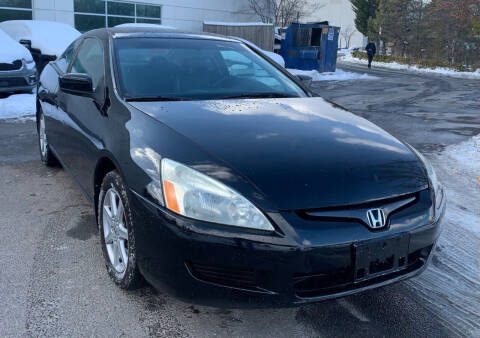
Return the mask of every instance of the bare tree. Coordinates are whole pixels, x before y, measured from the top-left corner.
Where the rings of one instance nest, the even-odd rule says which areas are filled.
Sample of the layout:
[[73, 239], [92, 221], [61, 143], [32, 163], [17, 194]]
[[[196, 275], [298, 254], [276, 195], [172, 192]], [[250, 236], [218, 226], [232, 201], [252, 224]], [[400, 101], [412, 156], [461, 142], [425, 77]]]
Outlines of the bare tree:
[[344, 29], [342, 27], [341, 31], [341, 35], [343, 38], [345, 42], [345, 48], [349, 48], [350, 46], [351, 40], [352, 38], [355, 33], [355, 29], [350, 25]]
[[263, 23], [270, 23], [274, 22], [277, 26], [285, 27], [294, 22], [298, 22], [305, 17], [321, 8], [325, 6], [324, 1], [316, 0], [249, 0], [249, 10], [259, 16]]

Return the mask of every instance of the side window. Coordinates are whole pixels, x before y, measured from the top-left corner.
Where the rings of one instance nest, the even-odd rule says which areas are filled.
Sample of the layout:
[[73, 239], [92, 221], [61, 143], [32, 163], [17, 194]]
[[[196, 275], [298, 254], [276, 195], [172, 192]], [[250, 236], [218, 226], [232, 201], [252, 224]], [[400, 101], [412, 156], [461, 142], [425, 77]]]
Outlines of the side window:
[[56, 64], [64, 73], [67, 71], [68, 67], [74, 56], [77, 48], [78, 47], [81, 40], [76, 40], [70, 44], [65, 51], [59, 58], [56, 62]]
[[94, 90], [98, 87], [99, 83], [104, 77], [104, 59], [103, 48], [101, 44], [98, 40], [93, 38], [90, 38], [85, 40], [80, 49], [72, 65], [70, 73], [80, 73], [89, 75], [91, 77]]

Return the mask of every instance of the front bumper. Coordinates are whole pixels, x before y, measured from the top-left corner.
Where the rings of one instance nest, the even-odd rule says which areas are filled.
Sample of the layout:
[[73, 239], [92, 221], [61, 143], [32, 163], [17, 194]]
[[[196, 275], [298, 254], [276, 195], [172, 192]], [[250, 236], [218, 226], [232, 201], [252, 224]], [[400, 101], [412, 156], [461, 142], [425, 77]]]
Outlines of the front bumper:
[[[281, 230], [273, 235], [260, 232], [209, 224], [180, 217], [158, 206], [132, 191], [132, 207], [135, 225], [137, 259], [141, 272], [149, 282], [158, 287], [169, 285], [181, 295], [194, 290], [215, 294], [215, 288], [220, 293], [225, 289], [263, 295], [274, 300], [290, 303], [304, 303], [344, 296], [399, 281], [420, 274], [426, 267], [441, 230], [440, 223], [445, 207], [445, 200], [441, 208], [441, 213], [435, 222], [425, 222], [426, 218], [414, 214], [425, 208], [422, 202], [428, 203], [428, 192], [418, 198], [418, 209], [398, 212], [387, 231], [373, 232], [358, 224], [313, 223], [309, 220], [303, 220], [293, 213], [267, 214]], [[379, 262], [372, 258], [371, 273], [360, 275], [358, 254], [359, 246], [365, 247], [376, 242], [375, 248], [390, 245], [395, 252], [395, 259], [391, 261], [384, 254]]]
[[36, 87], [37, 83], [37, 74], [35, 66], [32, 68], [28, 68], [24, 63], [21, 68], [17, 70], [4, 71], [0, 71], [0, 93], [16, 92], [25, 91], [31, 91]]

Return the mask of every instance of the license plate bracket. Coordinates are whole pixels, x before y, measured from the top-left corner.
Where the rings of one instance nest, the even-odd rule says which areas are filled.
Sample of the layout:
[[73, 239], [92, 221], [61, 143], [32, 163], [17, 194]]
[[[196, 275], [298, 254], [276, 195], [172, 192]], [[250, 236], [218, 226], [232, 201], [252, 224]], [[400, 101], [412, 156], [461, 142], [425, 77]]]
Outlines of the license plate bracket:
[[382, 275], [406, 268], [407, 266], [410, 237], [408, 233], [402, 233], [393, 237], [380, 239], [371, 240], [354, 244], [355, 262], [354, 281], [359, 282], [374, 278]]

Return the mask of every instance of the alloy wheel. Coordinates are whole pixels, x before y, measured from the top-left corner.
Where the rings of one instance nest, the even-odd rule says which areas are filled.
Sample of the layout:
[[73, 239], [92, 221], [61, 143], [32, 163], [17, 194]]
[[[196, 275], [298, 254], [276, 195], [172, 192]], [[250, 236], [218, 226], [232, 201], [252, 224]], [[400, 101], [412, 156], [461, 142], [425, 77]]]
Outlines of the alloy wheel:
[[118, 193], [114, 188], [110, 188], [106, 193], [103, 202], [103, 228], [105, 243], [110, 262], [117, 273], [124, 274], [126, 270], [128, 262], [128, 230], [126, 226], [125, 210], [121, 199]]
[[47, 138], [45, 130], [45, 120], [43, 114], [40, 114], [40, 123], [39, 130], [40, 150], [43, 157], [46, 157], [47, 155], [47, 147], [48, 145]]

